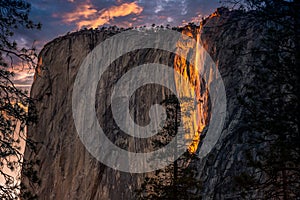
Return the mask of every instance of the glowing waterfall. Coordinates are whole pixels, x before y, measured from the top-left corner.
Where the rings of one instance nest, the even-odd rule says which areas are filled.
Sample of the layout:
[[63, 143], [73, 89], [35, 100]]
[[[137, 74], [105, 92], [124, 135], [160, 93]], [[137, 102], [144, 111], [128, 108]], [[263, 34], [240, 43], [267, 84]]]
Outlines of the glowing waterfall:
[[[204, 58], [204, 48], [199, 47], [200, 41], [200, 28], [193, 30], [191, 26], [187, 26], [181, 33], [190, 37], [196, 38], [196, 44], [190, 44], [188, 40], [184, 40], [184, 38], [177, 42], [177, 53], [187, 57], [191, 51], [193, 53], [193, 57], [194, 63], [187, 63], [185, 59], [178, 55], [175, 56], [174, 63], [174, 69], [182, 75], [178, 80], [175, 76], [175, 82], [177, 90], [178, 95], [181, 100], [181, 112], [182, 120], [185, 130], [185, 137], [190, 141], [188, 149], [190, 153], [195, 153], [197, 149], [200, 139], [200, 134], [203, 130], [206, 125], [208, 108], [207, 107], [208, 97], [208, 93], [207, 91], [201, 94], [201, 87], [205, 87], [201, 82], [201, 77], [199, 77], [199, 69], [202, 67]], [[179, 86], [183, 78], [189, 80], [190, 84], [188, 88], [179, 87]], [[192, 102], [184, 97], [191, 96], [191, 94], [196, 97], [192, 101]]]

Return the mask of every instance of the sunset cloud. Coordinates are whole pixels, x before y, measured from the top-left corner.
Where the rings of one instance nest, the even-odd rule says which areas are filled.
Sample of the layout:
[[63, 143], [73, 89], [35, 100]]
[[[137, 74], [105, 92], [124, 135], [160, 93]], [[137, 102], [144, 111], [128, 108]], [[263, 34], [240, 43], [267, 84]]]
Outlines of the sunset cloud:
[[63, 16], [63, 21], [67, 23], [69, 23], [74, 22], [83, 18], [86, 19], [95, 15], [98, 11], [95, 9], [94, 9], [92, 4], [89, 3], [84, 5], [79, 5], [74, 12], [68, 13]]
[[96, 28], [100, 26], [105, 24], [109, 24], [114, 18], [127, 16], [132, 14], [139, 15], [143, 10], [144, 9], [135, 2], [130, 2], [132, 3], [124, 3], [116, 6], [112, 6], [106, 9], [99, 10], [99, 11], [90, 3], [78, 6], [73, 12], [68, 13], [63, 16], [63, 21], [66, 23], [76, 23], [77, 27], [80, 28], [84, 27], [91, 28]]

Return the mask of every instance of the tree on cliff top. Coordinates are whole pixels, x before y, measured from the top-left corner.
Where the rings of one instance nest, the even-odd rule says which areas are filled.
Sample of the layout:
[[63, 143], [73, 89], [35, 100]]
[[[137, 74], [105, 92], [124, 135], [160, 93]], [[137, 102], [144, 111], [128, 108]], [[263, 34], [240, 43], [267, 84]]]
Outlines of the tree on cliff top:
[[[27, 109], [31, 101], [27, 94], [27, 92], [16, 88], [13, 82], [14, 73], [14, 69], [18, 67], [29, 67], [34, 68], [36, 55], [34, 48], [20, 48], [14, 40], [14, 33], [18, 28], [33, 29], [38, 29], [42, 26], [33, 22], [29, 19], [30, 4], [22, 0], [0, 0], [0, 199], [17, 199], [20, 188], [20, 184], [19, 175], [21, 166], [32, 182], [38, 181], [32, 168], [33, 163], [23, 163], [23, 154], [21, 151], [21, 145], [24, 146], [24, 141], [33, 145], [33, 142], [25, 138], [25, 126], [34, 121], [34, 116], [28, 114]], [[30, 196], [30, 193], [25, 193], [25, 198]]]

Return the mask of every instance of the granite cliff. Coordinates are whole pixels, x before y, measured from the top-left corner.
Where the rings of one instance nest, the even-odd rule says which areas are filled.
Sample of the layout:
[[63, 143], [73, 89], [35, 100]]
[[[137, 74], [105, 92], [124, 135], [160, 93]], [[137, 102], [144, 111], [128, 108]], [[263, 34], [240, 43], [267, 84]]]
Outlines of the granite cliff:
[[[85, 148], [76, 132], [72, 115], [72, 94], [73, 86], [79, 67], [86, 56], [98, 44], [113, 35], [123, 30], [114, 28], [107, 30], [85, 30], [63, 36], [45, 45], [39, 56], [39, 62], [31, 92], [31, 97], [35, 100], [38, 118], [38, 122], [28, 128], [28, 136], [39, 143], [36, 152], [26, 150], [25, 159], [40, 159], [40, 165], [36, 168], [41, 181], [41, 185], [31, 185], [24, 179], [23, 183], [40, 199], [136, 199], [136, 190], [143, 181], [145, 174], [133, 174], [120, 172], [107, 167], [96, 160]], [[197, 40], [197, 33], [200, 41], [215, 62], [219, 70], [225, 85], [227, 101], [226, 118], [220, 139], [209, 155], [193, 164], [198, 168], [197, 178], [202, 181], [202, 188], [194, 192], [202, 195], [203, 199], [239, 199], [238, 192], [234, 190], [235, 186], [234, 177], [240, 174], [243, 170], [247, 170], [244, 154], [248, 147], [247, 142], [251, 136], [243, 128], [243, 114], [244, 110], [238, 103], [236, 89], [253, 82], [251, 71], [247, 67], [247, 60], [253, 59], [253, 55], [239, 55], [233, 56], [233, 46], [239, 45], [243, 49], [251, 49], [258, 45], [260, 38], [258, 33], [264, 29], [256, 25], [249, 28], [250, 19], [237, 12], [231, 12], [224, 10], [219, 10], [203, 22], [200, 27], [194, 26], [188, 26], [175, 29]], [[113, 121], [109, 102], [114, 81], [118, 79], [132, 67], [140, 65], [139, 60], [164, 64], [175, 67], [182, 74], [186, 73], [183, 67], [189, 70], [190, 75], [193, 67], [168, 52], [157, 50], [146, 49], [142, 51], [129, 53], [113, 62], [98, 84], [96, 103], [96, 107], [99, 123], [103, 125], [106, 135], [116, 144], [127, 150], [134, 151], [144, 150], [149, 151], [155, 149], [148, 140], [136, 141], [120, 131]], [[158, 102], [152, 102], [151, 95], [155, 93], [159, 102], [172, 93], [164, 87], [150, 86], [144, 88], [137, 91], [132, 98], [131, 106], [135, 108], [134, 117], [141, 124], [149, 122], [149, 116], [140, 114], [147, 112], [150, 106]], [[209, 94], [204, 83], [193, 87], [201, 91], [197, 97], [201, 98], [203, 102], [201, 109], [203, 120], [197, 124], [200, 129], [197, 133], [204, 134], [205, 128], [209, 123], [210, 109]], [[196, 144], [190, 148], [192, 152], [196, 152], [200, 135], [195, 135]], [[205, 138], [200, 141], [199, 147], [204, 144]]]

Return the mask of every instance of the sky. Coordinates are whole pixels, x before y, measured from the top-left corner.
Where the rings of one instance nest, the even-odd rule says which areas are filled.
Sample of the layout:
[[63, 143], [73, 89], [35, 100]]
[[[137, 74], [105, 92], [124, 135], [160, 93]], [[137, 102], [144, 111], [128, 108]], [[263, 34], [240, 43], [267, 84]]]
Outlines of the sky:
[[[83, 28], [95, 28], [103, 26], [110, 26], [115, 25], [120, 27], [141, 26], [145, 25], [150, 26], [153, 24], [162, 25], [180, 26], [190, 22], [194, 22], [198, 25], [201, 18], [211, 14], [216, 8], [221, 6], [218, 0], [137, 0], [133, 1], [125, 0], [28, 0], [31, 6], [30, 18], [35, 22], [39, 22], [43, 25], [41, 30], [29, 30], [17, 29], [15, 36], [18, 45], [28, 47], [35, 46], [39, 52], [45, 44], [57, 37], [67, 33], [79, 30]], [[17, 72], [14, 81], [17, 87], [29, 89], [32, 83], [34, 70], [24, 70]]]

